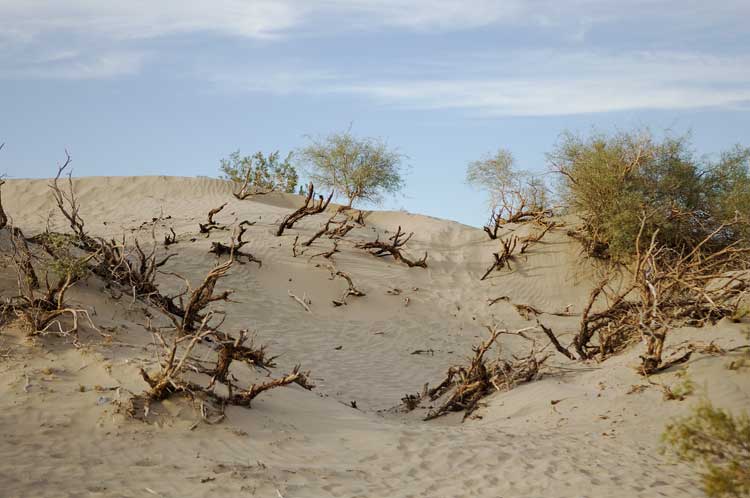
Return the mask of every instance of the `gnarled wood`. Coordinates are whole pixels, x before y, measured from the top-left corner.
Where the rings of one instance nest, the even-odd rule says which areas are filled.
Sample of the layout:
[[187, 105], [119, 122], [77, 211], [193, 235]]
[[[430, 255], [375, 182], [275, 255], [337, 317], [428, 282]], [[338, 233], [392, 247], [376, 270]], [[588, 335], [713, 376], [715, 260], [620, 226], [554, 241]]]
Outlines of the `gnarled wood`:
[[378, 237], [374, 242], [364, 242], [356, 245], [357, 248], [368, 250], [373, 256], [380, 257], [391, 255], [395, 260], [403, 263], [410, 267], [416, 267], [427, 268], [427, 261], [428, 255], [427, 251], [422, 258], [418, 260], [414, 260], [403, 254], [403, 249], [406, 244], [413, 236], [413, 232], [404, 238], [404, 232], [402, 232], [401, 226], [398, 226], [397, 232], [387, 240], [391, 242], [381, 242]]
[[313, 200], [315, 194], [313, 183], [310, 182], [304, 203], [301, 207], [285, 217], [280, 223], [276, 233], [277, 236], [281, 236], [286, 229], [291, 229], [295, 223], [305, 217], [314, 215], [322, 212], [326, 210], [333, 196], [333, 191], [329, 194], [328, 198], [324, 200], [323, 196], [319, 194], [317, 202]]

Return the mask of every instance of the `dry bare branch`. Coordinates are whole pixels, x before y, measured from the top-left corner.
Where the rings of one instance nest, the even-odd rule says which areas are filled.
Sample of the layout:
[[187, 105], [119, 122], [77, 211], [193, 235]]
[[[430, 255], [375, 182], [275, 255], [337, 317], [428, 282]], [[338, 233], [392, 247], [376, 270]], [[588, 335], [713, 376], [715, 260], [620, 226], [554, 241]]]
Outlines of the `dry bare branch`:
[[331, 281], [337, 277], [345, 279], [348, 285], [347, 289], [343, 292], [342, 297], [338, 300], [332, 300], [334, 306], [342, 306], [347, 304], [346, 299], [350, 296], [362, 297], [367, 294], [356, 288], [350, 276], [346, 273], [337, 269], [332, 265], [328, 265], [328, 268], [331, 274]]
[[319, 194], [317, 202], [313, 200], [315, 194], [313, 182], [308, 185], [308, 191], [303, 205], [292, 213], [284, 217], [277, 230], [276, 235], [281, 237], [286, 229], [291, 229], [295, 223], [305, 217], [314, 215], [322, 212], [326, 210], [333, 196], [333, 191], [329, 194], [328, 198], [324, 200], [323, 196]]
[[502, 252], [493, 253], [494, 260], [493, 264], [489, 267], [480, 279], [482, 281], [486, 279], [493, 271], [498, 270], [498, 271], [507, 266], [509, 270], [511, 269], [510, 262], [513, 258], [513, 254], [517, 246], [518, 238], [514, 234], [511, 238], [502, 240], [501, 242], [502, 246]]
[[391, 255], [395, 260], [403, 263], [410, 267], [416, 267], [427, 268], [427, 259], [428, 255], [427, 251], [422, 258], [418, 260], [413, 260], [406, 256], [402, 252], [405, 245], [413, 236], [413, 232], [402, 239], [404, 235], [400, 226], [398, 226], [397, 232], [387, 240], [391, 242], [381, 242], [378, 235], [375, 241], [359, 243], [355, 247], [362, 249], [368, 250], [373, 256], [380, 257]]
[[213, 218], [214, 216], [223, 210], [227, 203], [225, 203], [212, 209], [208, 212], [207, 218], [207, 222], [204, 224], [199, 222], [199, 229], [200, 233], [209, 234], [211, 230], [225, 230], [228, 228], [224, 225], [221, 225], [215, 222]]
[[[423, 394], [433, 401], [447, 394], [447, 399], [437, 408], [428, 413], [425, 420], [431, 420], [452, 411], [464, 411], [464, 420], [478, 408], [479, 400], [496, 391], [509, 390], [519, 384], [539, 378], [542, 367], [549, 355], [540, 355], [533, 347], [528, 355], [507, 360], [499, 359], [487, 360], [486, 355], [501, 334], [509, 331], [487, 326], [490, 333], [490, 338], [473, 348], [474, 353], [468, 366], [459, 365], [450, 367], [444, 380], [436, 387], [432, 389], [424, 388]], [[415, 406], [420, 402], [407, 396], [409, 405]], [[518, 331], [527, 338], [522, 332]]]

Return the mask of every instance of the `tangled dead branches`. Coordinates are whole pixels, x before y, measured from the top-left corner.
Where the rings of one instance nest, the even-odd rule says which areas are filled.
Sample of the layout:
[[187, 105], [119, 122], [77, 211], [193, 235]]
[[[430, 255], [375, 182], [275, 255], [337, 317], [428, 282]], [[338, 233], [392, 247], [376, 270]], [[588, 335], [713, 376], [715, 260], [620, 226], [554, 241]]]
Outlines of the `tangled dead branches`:
[[217, 255], [218, 256], [234, 254], [234, 256], [238, 263], [244, 264], [240, 258], [245, 258], [249, 262], [257, 263], [262, 268], [262, 261], [256, 258], [250, 253], [241, 251], [241, 248], [249, 242], [242, 239], [247, 230], [247, 227], [255, 224], [256, 223], [245, 220], [238, 225], [238, 232], [235, 238], [233, 235], [232, 242], [228, 245], [214, 241], [209, 252]]
[[407, 237], [402, 239], [404, 235], [400, 226], [398, 226], [397, 232], [388, 239], [391, 243], [379, 241], [379, 235], [374, 242], [368, 242], [358, 243], [356, 247], [362, 249], [368, 250], [373, 256], [380, 257], [391, 255], [395, 260], [403, 263], [410, 267], [416, 267], [427, 268], [427, 261], [428, 255], [427, 251], [422, 258], [418, 260], [414, 260], [404, 255], [403, 250], [404, 246], [412, 237], [414, 233], [410, 233]]
[[552, 211], [540, 206], [530, 206], [530, 198], [534, 198], [539, 197], [540, 190], [535, 186], [525, 188], [519, 188], [503, 191], [500, 196], [499, 203], [491, 212], [489, 223], [482, 228], [492, 240], [498, 239], [498, 231], [504, 225], [511, 223], [521, 223], [533, 220], [539, 220], [552, 215]]
[[[74, 345], [78, 345], [79, 315], [85, 316], [93, 330], [98, 330], [93, 324], [87, 310], [68, 306], [65, 300], [66, 292], [85, 275], [80, 271], [95, 254], [83, 256], [55, 266], [56, 279], [50, 284], [49, 271], [44, 274], [44, 292], [38, 292], [41, 287], [33, 262], [34, 257], [23, 234], [20, 229], [12, 228], [10, 238], [13, 250], [13, 260], [17, 270], [17, 281], [19, 296], [10, 301], [7, 305], [26, 326], [30, 335], [54, 333], [64, 337], [72, 336]], [[72, 324], [66, 327], [60, 320], [66, 314], [72, 319]]]
[[150, 250], [145, 252], [137, 239], [134, 239], [133, 246], [128, 246], [123, 235], [121, 241], [97, 239], [98, 244], [100, 249], [96, 252], [94, 258], [96, 262], [91, 271], [106, 281], [115, 283], [130, 289], [132, 294], [139, 297], [152, 297], [159, 293], [155, 281], [158, 269], [164, 266], [175, 254], [168, 254], [157, 260], [156, 253], [157, 245], [155, 241]]
[[329, 194], [328, 198], [324, 200], [323, 196], [319, 194], [317, 202], [313, 200], [315, 194], [313, 182], [308, 185], [307, 194], [303, 205], [292, 213], [283, 218], [277, 230], [276, 235], [281, 237], [285, 230], [293, 228], [294, 224], [305, 217], [314, 215], [322, 212], [326, 210], [333, 196], [333, 191]]
[[[464, 411], [464, 420], [478, 408], [480, 400], [496, 391], [507, 391], [519, 384], [537, 379], [543, 374], [541, 370], [549, 355], [540, 355], [533, 347], [527, 355], [519, 357], [514, 356], [509, 360], [498, 358], [489, 361], [486, 356], [501, 334], [510, 333], [506, 330], [487, 326], [490, 333], [489, 339], [472, 348], [474, 353], [470, 359], [468, 366], [460, 365], [450, 367], [444, 380], [434, 388], [425, 385], [421, 395], [407, 395], [403, 399], [407, 409], [414, 409], [424, 398], [433, 401], [447, 395], [447, 399], [437, 408], [428, 413], [424, 420], [430, 420], [454, 411]], [[516, 333], [526, 337], [521, 330]]]
[[[140, 374], [150, 388], [131, 399], [128, 411], [130, 416], [148, 418], [151, 404], [174, 395], [182, 395], [191, 400], [200, 402], [200, 412], [204, 422], [215, 423], [223, 418], [226, 405], [250, 406], [253, 399], [267, 390], [295, 383], [308, 390], [314, 388], [307, 372], [301, 372], [298, 364], [289, 375], [257, 384], [251, 384], [248, 389], [238, 388], [229, 370], [233, 361], [241, 361], [251, 366], [266, 369], [274, 367], [274, 357], [268, 357], [264, 346], [255, 349], [252, 342], [246, 347], [247, 331], [242, 330], [236, 339], [211, 326], [213, 312], [208, 312], [195, 331], [186, 335], [176, 334], [169, 344], [160, 331], [151, 330], [163, 348], [159, 372], [149, 373], [141, 367]], [[192, 352], [201, 344], [215, 344], [216, 358], [211, 369], [204, 366], [206, 362], [197, 358]], [[185, 375], [189, 371], [210, 378], [206, 382], [185, 380]], [[229, 393], [225, 396], [214, 391], [217, 384], [224, 385]], [[215, 414], [212, 421], [208, 415], [207, 404]]]
[[[185, 279], [186, 288], [180, 295], [168, 299], [179, 312], [173, 313], [163, 308], [164, 312], [170, 319], [180, 335], [185, 335], [198, 330], [196, 326], [204, 321], [207, 315], [202, 312], [212, 303], [219, 301], [228, 301], [233, 291], [229, 289], [215, 295], [215, 284], [228, 273], [234, 261], [232, 255], [228, 260], [218, 264], [210, 270], [200, 285], [193, 289], [189, 282]], [[189, 295], [185, 304], [184, 295]], [[179, 301], [178, 305], [173, 304], [175, 299]]]
[[[593, 289], [583, 312], [578, 332], [569, 348], [556, 345], [557, 350], [569, 357], [571, 345], [580, 360], [596, 358], [603, 360], [632, 344], [643, 341], [647, 347], [639, 371], [644, 375], [655, 374], [690, 358], [691, 349], [666, 361], [662, 357], [664, 343], [669, 329], [679, 326], [691, 326], [700, 327], [736, 313], [740, 302], [750, 289], [750, 248], [735, 243], [716, 249], [711, 248], [712, 239], [718, 236], [725, 227], [721, 226], [684, 255], [657, 242], [658, 230], [653, 233], [650, 242], [644, 243], [641, 238], [648, 218], [644, 215], [636, 243], [636, 255], [633, 263], [632, 282], [617, 293], [608, 290], [611, 279], [608, 275]], [[602, 311], [593, 312], [594, 305], [602, 295], [608, 303]], [[591, 343], [598, 334], [598, 344]], [[550, 330], [547, 336], [554, 336]]]

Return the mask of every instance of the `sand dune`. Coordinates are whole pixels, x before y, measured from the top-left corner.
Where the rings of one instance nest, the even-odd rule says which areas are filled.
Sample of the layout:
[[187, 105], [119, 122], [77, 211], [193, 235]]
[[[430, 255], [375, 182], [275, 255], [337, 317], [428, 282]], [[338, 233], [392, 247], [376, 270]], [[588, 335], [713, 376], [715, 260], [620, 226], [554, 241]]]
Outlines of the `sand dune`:
[[[471, 346], [486, 336], [485, 323], [519, 329], [534, 324], [521, 317], [509, 302], [527, 304], [549, 313], [571, 310], [571, 317], [544, 314], [541, 319], [566, 340], [574, 330], [596, 277], [596, 268], [581, 260], [579, 247], [560, 229], [554, 230], [508, 270], [479, 282], [496, 246], [480, 229], [406, 212], [372, 212], [345, 240], [384, 239], [400, 227], [415, 234], [408, 247], [412, 256], [429, 252], [428, 269], [408, 268], [388, 258], [375, 258], [343, 240], [334, 258], [337, 268], [348, 272], [366, 297], [349, 298], [347, 306], [331, 305], [347, 286], [342, 279], [331, 280], [323, 258], [308, 257], [331, 247], [329, 239], [316, 241], [305, 255], [294, 258], [290, 247], [296, 235], [305, 240], [318, 229], [325, 216], [307, 218], [279, 238], [273, 234], [279, 220], [302, 201], [296, 195], [270, 194], [239, 202], [227, 182], [204, 178], [146, 177], [95, 177], [74, 180], [88, 231], [102, 237], [136, 236], [146, 242], [154, 232], [157, 242], [172, 227], [180, 241], [166, 250], [178, 254], [164, 268], [197, 283], [217, 261], [208, 251], [212, 241], [228, 241], [230, 231], [215, 231], [207, 238], [197, 232], [209, 209], [229, 203], [216, 218], [220, 223], [257, 222], [247, 231], [247, 249], [264, 262], [261, 268], [254, 264], [235, 265], [219, 286], [236, 290], [231, 302], [217, 306], [227, 312], [226, 331], [250, 328], [278, 357], [278, 373], [300, 364], [311, 372], [318, 389], [309, 392], [295, 386], [271, 391], [253, 402], [252, 409], [229, 407], [226, 420], [216, 425], [201, 424], [191, 405], [175, 398], [157, 406], [157, 422], [149, 425], [117, 413], [114, 402], [146, 387], [137, 369], [156, 365], [154, 341], [144, 327], [143, 305], [126, 297], [114, 298], [91, 276], [70, 293], [70, 301], [90, 311], [97, 326], [112, 335], [111, 341], [88, 329], [79, 348], [53, 335], [29, 341], [14, 324], [0, 332], [0, 428], [0, 495], [10, 497], [143, 497], [233, 496], [286, 497], [703, 497], [695, 472], [659, 453], [659, 436], [669, 418], [685, 412], [702, 396], [731, 409], [750, 405], [750, 379], [746, 372], [726, 370], [727, 356], [696, 355], [686, 367], [698, 393], [684, 401], [663, 401], [661, 391], [651, 386], [630, 394], [631, 386], [646, 384], [633, 370], [641, 346], [601, 364], [567, 363], [556, 357], [544, 379], [489, 397], [475, 418], [462, 423], [460, 414], [423, 423], [424, 408], [407, 414], [397, 409], [402, 396], [439, 381], [447, 368], [471, 353]], [[44, 180], [10, 180], [3, 189], [3, 205], [15, 224], [31, 235], [49, 226], [65, 229]], [[669, 336], [670, 347], [689, 339], [729, 346], [744, 343], [747, 324], [723, 322], [701, 329], [684, 328]], [[6, 260], [10, 250], [6, 233], [1, 240], [0, 295], [15, 293], [15, 272]], [[528, 347], [524, 340], [503, 338], [503, 355]], [[288, 296], [289, 292], [312, 299], [310, 314]], [[239, 374], [245, 382], [262, 379], [265, 373], [245, 369]], [[164, 289], [178, 289], [182, 282], [166, 275], [159, 278]], [[658, 380], [667, 384], [677, 382], [676, 372], [666, 372]], [[528, 234], [529, 226], [516, 226], [518, 235]], [[490, 307], [487, 299], [510, 297]]]

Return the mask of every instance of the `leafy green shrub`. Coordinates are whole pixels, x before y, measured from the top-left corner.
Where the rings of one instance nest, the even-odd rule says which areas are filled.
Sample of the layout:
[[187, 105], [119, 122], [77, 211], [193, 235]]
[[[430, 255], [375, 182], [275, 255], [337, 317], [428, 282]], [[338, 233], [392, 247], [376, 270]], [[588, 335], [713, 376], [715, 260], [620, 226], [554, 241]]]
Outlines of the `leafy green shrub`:
[[668, 137], [659, 142], [648, 132], [638, 133], [596, 134], [586, 139], [569, 133], [564, 134], [556, 148], [548, 157], [554, 169], [561, 174], [560, 192], [571, 210], [582, 218], [584, 231], [592, 244], [606, 248], [606, 253], [618, 260], [627, 260], [635, 250], [635, 243], [643, 217], [648, 219], [642, 240], [647, 241], [658, 229], [658, 244], [680, 251], [689, 250], [723, 224], [739, 219], [739, 223], [725, 227], [713, 238], [713, 242], [723, 246], [750, 234], [750, 150], [738, 146], [722, 155], [717, 163], [695, 157], [687, 137]]
[[699, 404], [690, 416], [677, 420], [668, 425], [662, 439], [681, 460], [697, 464], [702, 468], [702, 475], [705, 491], [709, 497], [746, 496], [750, 495], [750, 417], [745, 413], [736, 417], [725, 411], [714, 407], [706, 401]]
[[265, 192], [277, 190], [289, 193], [295, 192], [299, 178], [296, 169], [291, 163], [292, 153], [288, 154], [282, 161], [278, 150], [266, 156], [260, 151], [251, 156], [242, 156], [238, 149], [220, 162], [220, 168], [225, 178], [241, 185], [248, 179], [246, 187], [258, 192]]
[[364, 200], [376, 203], [381, 202], [384, 194], [393, 194], [401, 190], [404, 185], [402, 170], [403, 155], [389, 148], [383, 140], [368, 138], [357, 138], [349, 132], [331, 134], [324, 139], [316, 140], [301, 150], [300, 155], [310, 169], [310, 179], [318, 186], [332, 188], [345, 196], [350, 208], [355, 200]]

